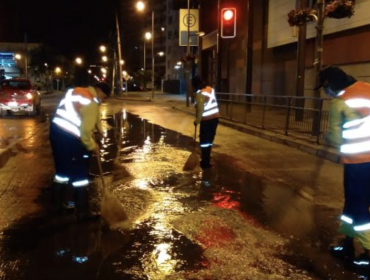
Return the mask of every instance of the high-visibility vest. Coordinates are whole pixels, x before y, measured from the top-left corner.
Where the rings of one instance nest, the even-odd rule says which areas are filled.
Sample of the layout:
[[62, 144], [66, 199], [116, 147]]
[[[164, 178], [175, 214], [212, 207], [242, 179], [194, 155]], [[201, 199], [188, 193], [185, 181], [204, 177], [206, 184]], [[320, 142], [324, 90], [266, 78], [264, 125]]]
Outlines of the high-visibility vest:
[[345, 121], [342, 126], [342, 136], [343, 142], [340, 147], [340, 151], [342, 156], [342, 162], [347, 164], [354, 163], [359, 163], [370, 162], [370, 84], [362, 82], [356, 82], [338, 95], [338, 97], [343, 99], [346, 105], [360, 113], [360, 118]]
[[81, 122], [80, 109], [84, 106], [88, 105], [92, 102], [99, 103], [98, 99], [86, 88], [76, 87], [78, 88], [68, 90], [64, 98], [59, 104], [54, 117], [52, 121], [64, 130], [78, 137], [82, 136], [81, 135], [80, 130]]
[[204, 88], [197, 91], [197, 94], [200, 93], [204, 96], [206, 100], [204, 104], [204, 110], [202, 116], [202, 120], [208, 120], [220, 117], [219, 112], [218, 104], [217, 102], [214, 89], [208, 86]]

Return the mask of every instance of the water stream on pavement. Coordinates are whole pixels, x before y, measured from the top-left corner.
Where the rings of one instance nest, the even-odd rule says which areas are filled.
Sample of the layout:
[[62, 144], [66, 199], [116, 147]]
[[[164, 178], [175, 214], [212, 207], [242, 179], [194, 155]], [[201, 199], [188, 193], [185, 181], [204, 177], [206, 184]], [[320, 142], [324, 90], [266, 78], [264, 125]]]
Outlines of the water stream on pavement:
[[[214, 168], [204, 171], [197, 167], [191, 173], [182, 170], [193, 146], [193, 140], [177, 132], [165, 129], [123, 111], [115, 115], [105, 117], [103, 128], [106, 133], [101, 141], [101, 149], [103, 169], [111, 192], [115, 194], [122, 204], [128, 217], [127, 230], [110, 232], [102, 222], [71, 223], [71, 217], [45, 218], [23, 224], [4, 232], [1, 239], [9, 253], [9, 259], [5, 260], [0, 279], [159, 279], [227, 279], [234, 280], [257, 279], [357, 279], [319, 250], [311, 248], [315, 238], [315, 227], [312, 216], [323, 210], [312, 209], [311, 201], [306, 201], [304, 197], [298, 196], [290, 189], [273, 182], [268, 182], [248, 172], [236, 168], [231, 157], [214, 154]], [[100, 190], [93, 195], [93, 202], [98, 203], [101, 196], [101, 184], [97, 176], [94, 185]], [[288, 207], [289, 219], [300, 223], [294, 225], [278, 218]], [[298, 238], [291, 237], [297, 228], [306, 235]], [[92, 175], [98, 175], [97, 167], [92, 165]], [[324, 241], [319, 247], [327, 247]], [[320, 240], [330, 240], [324, 236]], [[309, 216], [302, 215], [304, 210]], [[293, 206], [301, 207], [298, 211]], [[296, 254], [300, 249], [302, 254]]]

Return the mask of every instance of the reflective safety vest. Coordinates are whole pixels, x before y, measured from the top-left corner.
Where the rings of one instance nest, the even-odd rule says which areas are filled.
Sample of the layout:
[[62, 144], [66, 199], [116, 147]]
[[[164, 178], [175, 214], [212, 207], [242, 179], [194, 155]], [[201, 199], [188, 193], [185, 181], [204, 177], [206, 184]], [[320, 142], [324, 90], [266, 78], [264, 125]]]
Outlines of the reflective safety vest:
[[197, 94], [201, 93], [205, 98], [206, 100], [204, 104], [204, 110], [202, 114], [202, 120], [208, 120], [220, 117], [219, 113], [218, 104], [216, 98], [214, 89], [208, 86], [204, 88], [197, 91]]
[[78, 137], [82, 136], [81, 135], [80, 130], [81, 122], [80, 109], [84, 106], [88, 105], [92, 102], [99, 103], [98, 99], [86, 88], [76, 87], [78, 88], [68, 90], [66, 94], [64, 99], [62, 99], [58, 106], [53, 120], [51, 120], [64, 130]]
[[337, 96], [343, 99], [346, 105], [355, 110], [359, 113], [360, 117], [356, 119], [345, 121], [342, 127], [342, 136], [343, 142], [340, 147], [340, 151], [342, 155], [342, 163], [357, 163], [370, 162], [370, 84], [362, 82], [357, 82], [346, 89]]

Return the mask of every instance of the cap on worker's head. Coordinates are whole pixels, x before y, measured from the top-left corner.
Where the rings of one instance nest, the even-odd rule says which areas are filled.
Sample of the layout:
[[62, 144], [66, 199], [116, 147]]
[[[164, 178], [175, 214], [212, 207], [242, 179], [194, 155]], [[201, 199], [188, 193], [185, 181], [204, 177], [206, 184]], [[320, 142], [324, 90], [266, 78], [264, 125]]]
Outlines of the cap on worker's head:
[[342, 90], [352, 84], [354, 79], [350, 76], [346, 74], [343, 70], [337, 67], [333, 66], [328, 66], [320, 71], [318, 75], [319, 77], [318, 83], [313, 90], [317, 90], [326, 85], [330, 87], [332, 90], [337, 91]]
[[200, 76], [194, 76], [192, 79], [192, 86], [196, 89], [200, 88], [204, 83], [204, 82]]
[[111, 92], [111, 88], [108, 84], [104, 82], [102, 82], [95, 84], [95, 86], [93, 87], [98, 88], [106, 95], [109, 96]]

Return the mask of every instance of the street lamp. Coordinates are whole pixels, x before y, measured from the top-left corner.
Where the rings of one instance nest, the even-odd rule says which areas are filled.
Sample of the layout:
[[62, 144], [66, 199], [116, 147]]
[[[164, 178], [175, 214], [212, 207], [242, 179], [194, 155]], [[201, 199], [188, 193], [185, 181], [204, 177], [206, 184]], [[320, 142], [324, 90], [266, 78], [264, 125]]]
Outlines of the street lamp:
[[102, 53], [106, 52], [106, 47], [103, 45], [102, 44], [99, 48]]
[[57, 79], [56, 78], [57, 86], [57, 91], [59, 91], [59, 86], [60, 78], [59, 80], [58, 76], [61, 72], [62, 71], [60, 67], [56, 67], [54, 71], [56, 75]]
[[[152, 10], [152, 30], [151, 34], [152, 52], [152, 99], [154, 99], [154, 74], [155, 70], [154, 66], [155, 62], [154, 51], [154, 10]], [[138, 11], [142, 11], [145, 9], [145, 5], [143, 1], [138, 1], [136, 5], [136, 7]], [[145, 71], [145, 68], [144, 69]]]
[[82, 59], [79, 57], [78, 56], [75, 60], [75, 62], [79, 65], [83, 64], [82, 63]]

